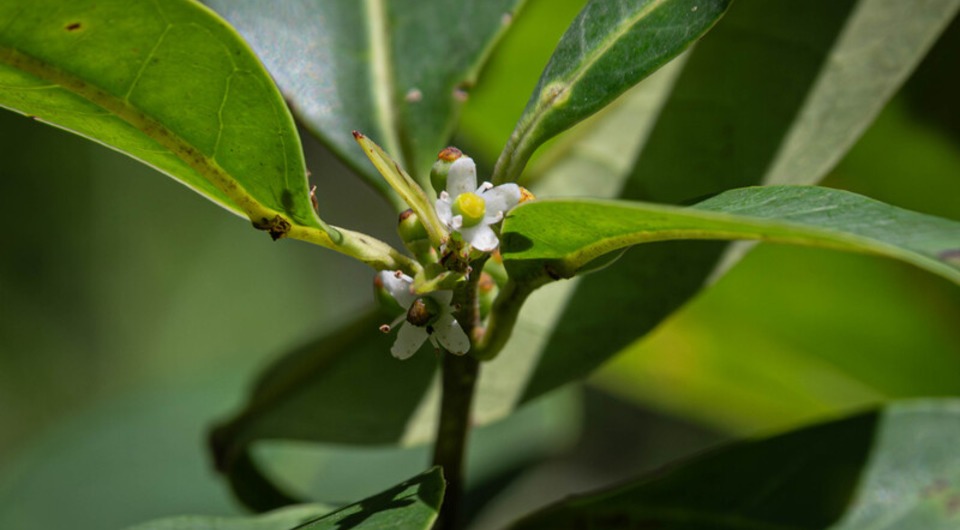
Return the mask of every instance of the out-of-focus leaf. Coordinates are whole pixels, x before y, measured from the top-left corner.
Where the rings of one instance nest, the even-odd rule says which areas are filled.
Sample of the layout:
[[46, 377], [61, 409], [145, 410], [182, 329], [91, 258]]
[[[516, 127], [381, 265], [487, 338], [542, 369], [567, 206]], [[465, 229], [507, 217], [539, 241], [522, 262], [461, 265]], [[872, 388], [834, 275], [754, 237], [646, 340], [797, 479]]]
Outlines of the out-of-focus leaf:
[[518, 117], [523, 111], [526, 101], [523, 96], [531, 93], [557, 42], [587, 0], [529, 0], [524, 4], [522, 15], [515, 18], [511, 27], [493, 50], [461, 115], [455, 143], [468, 151], [483, 172], [490, 169], [509, 137]]
[[[413, 446], [346, 446], [315, 441], [264, 440], [253, 447], [254, 460], [265, 476], [282, 489], [310, 502], [341, 503], [346, 499], [362, 498], [373, 494], [422, 470], [424, 462], [430, 462], [432, 446], [426, 443], [418, 443]], [[466, 499], [470, 504], [481, 503], [497, 492], [489, 490], [508, 482], [528, 466], [569, 448], [578, 437], [581, 411], [580, 392], [572, 388], [568, 391], [554, 393], [519, 410], [504, 420], [472, 429], [468, 445]], [[435, 418], [431, 418], [431, 426], [435, 430]]]
[[[896, 261], [875, 259], [858, 255], [778, 245], [763, 245], [756, 249], [712, 287], [643, 340], [636, 341], [597, 372], [594, 382], [627, 398], [675, 415], [733, 432], [748, 433], [763, 429], [782, 429], [888, 400], [915, 397], [960, 395], [960, 289], [942, 279]], [[945, 134], [907, 113], [903, 98], [894, 100], [825, 182], [901, 206], [960, 221], [960, 203], [951, 199], [960, 195], [960, 152]]]
[[572, 277], [604, 255], [636, 244], [681, 239], [750, 239], [829, 248], [888, 256], [908, 262], [960, 283], [960, 223], [898, 208], [849, 192], [817, 187], [770, 186], [730, 190], [689, 208], [633, 202], [577, 199], [536, 201], [515, 208], [504, 222], [502, 252], [507, 269], [516, 281], [538, 282]]
[[[746, 0], [735, 3], [716, 27], [694, 49], [620, 197], [635, 200], [672, 203], [688, 201], [728, 189], [772, 181], [771, 168], [804, 167], [812, 173], [789, 175], [791, 183], [814, 183], [830, 167], [812, 157], [835, 160], [849, 144], [839, 142], [834, 151], [814, 148], [817, 137], [793, 132], [812, 122], [807, 117], [837, 111], [829, 120], [837, 138], [856, 138], [919, 60], [953, 14], [960, 2], [932, 2], [906, 5], [897, 1], [859, 2], [853, 1], [785, 3]], [[537, 360], [527, 361], [534, 371], [524, 391], [526, 400], [585, 374], [564, 369], [565, 360], [590, 350], [592, 356], [608, 357], [651, 330], [699, 291], [714, 271], [727, 246], [720, 242], [669, 242], [635, 247], [609, 269], [581, 280]], [[852, 62], [876, 65], [870, 74], [851, 78], [838, 66]], [[871, 94], [874, 103], [861, 101], [838, 110], [835, 98], [847, 98], [838, 94]], [[804, 158], [803, 162], [792, 162], [781, 153]]]
[[436, 361], [429, 355], [419, 355], [400, 363], [388, 353], [394, 337], [380, 333], [377, 328], [385, 319], [372, 313], [287, 355], [264, 373], [242, 411], [211, 433], [210, 443], [218, 469], [227, 475], [238, 496], [250, 506], [263, 510], [289, 503], [290, 497], [272, 487], [256, 468], [250, 454], [250, 444], [259, 439], [317, 440], [347, 444], [388, 444], [404, 438], [420, 407], [436, 369]]
[[470, 2], [455, 0], [368, 0], [294, 0], [270, 4], [254, 0], [206, 0], [207, 4], [224, 16], [247, 38], [274, 76], [298, 117], [319, 137], [397, 206], [406, 209], [366, 160], [351, 138], [351, 130], [361, 130], [378, 143], [422, 183], [429, 184], [428, 173], [438, 151], [449, 141], [459, 111], [487, 54], [524, 0], [490, 0]]
[[416, 477], [378, 494], [343, 508], [297, 528], [299, 530], [313, 530], [353, 528], [360, 530], [388, 529], [407, 530], [430, 529], [438, 514], [445, 490], [445, 483], [441, 468], [435, 467]]
[[320, 516], [331, 511], [329, 507], [318, 505], [298, 505], [277, 510], [273, 512], [254, 517], [220, 517], [198, 516], [178, 516], [166, 518], [137, 525], [127, 530], [289, 530], [297, 528], [301, 525], [315, 520]]
[[959, 515], [955, 504], [960, 495], [960, 472], [954, 440], [960, 435], [960, 401], [954, 400], [899, 402], [881, 410], [795, 431], [765, 440], [744, 442], [699, 458], [654, 477], [643, 479], [597, 494], [567, 500], [521, 520], [514, 529], [621, 528], [629, 524], [668, 529], [730, 528], [735, 529], [777, 528], [855, 530], [871, 528], [905, 528], [946, 529], [955, 527]]
[[276, 87], [253, 53], [227, 24], [194, 2], [175, 0], [159, 3], [147, 0], [81, 0], [74, 2], [16, 0], [0, 4], [0, 19], [5, 20], [0, 36], [0, 105], [43, 120], [119, 150], [162, 171], [229, 210], [248, 217], [258, 226], [279, 237], [286, 233], [277, 215], [287, 217], [286, 222], [313, 228], [324, 227], [311, 206], [301, 145], [293, 121]]
[[615, 2], [592, 0], [581, 12], [561, 39], [497, 163], [493, 176], [494, 183], [517, 180], [533, 152], [545, 141], [597, 111], [635, 84], [680, 53], [705, 33], [721, 16], [729, 4], [729, 0], [636, 0]]
[[960, 395], [960, 308], [960, 289], [945, 280], [899, 262], [825, 250], [765, 244], [756, 249], [713, 286], [649, 336], [632, 344], [597, 371], [590, 381], [631, 401], [729, 432], [747, 434], [770, 429], [782, 430], [893, 399]]

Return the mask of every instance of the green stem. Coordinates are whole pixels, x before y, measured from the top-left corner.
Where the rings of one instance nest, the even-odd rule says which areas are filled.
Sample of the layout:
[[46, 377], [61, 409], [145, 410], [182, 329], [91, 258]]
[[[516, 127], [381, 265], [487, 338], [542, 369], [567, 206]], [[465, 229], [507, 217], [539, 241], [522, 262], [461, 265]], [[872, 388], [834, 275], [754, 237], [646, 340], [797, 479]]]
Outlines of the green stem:
[[[442, 364], [441, 407], [432, 464], [442, 466], [447, 485], [439, 517], [434, 528], [440, 530], [453, 530], [458, 528], [465, 481], [465, 459], [471, 419], [471, 407], [479, 371], [479, 360], [471, 355], [457, 356], [444, 352]], [[471, 263], [472, 272], [468, 281], [455, 291], [454, 301], [459, 308], [456, 314], [457, 320], [474, 343], [473, 337], [479, 324], [478, 285], [486, 256]]]
[[487, 324], [480, 340], [476, 341], [472, 355], [481, 360], [486, 361], [492, 360], [506, 344], [512, 334], [522, 306], [527, 297], [535, 290], [536, 286], [532, 283], [517, 283], [509, 279], [499, 293], [493, 304]]
[[479, 372], [479, 361], [470, 355], [458, 356], [444, 353], [442, 365], [442, 397], [439, 423], [432, 464], [441, 466], [447, 484], [439, 517], [434, 527], [438, 530], [455, 530], [458, 526], [465, 484], [465, 459], [471, 416], [471, 409], [474, 391]]

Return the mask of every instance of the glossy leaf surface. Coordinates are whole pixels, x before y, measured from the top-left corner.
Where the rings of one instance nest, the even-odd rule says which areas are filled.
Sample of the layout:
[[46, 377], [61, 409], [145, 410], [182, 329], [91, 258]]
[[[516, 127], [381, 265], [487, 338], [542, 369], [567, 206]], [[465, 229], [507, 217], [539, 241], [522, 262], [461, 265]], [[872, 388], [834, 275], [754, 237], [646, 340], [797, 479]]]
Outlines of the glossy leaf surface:
[[[870, 122], [876, 112], [917, 63], [957, 9], [959, 2], [933, 2], [907, 5], [894, 1], [868, 2], [807, 2], [792, 4], [746, 0], [735, 2], [721, 21], [693, 50], [622, 192], [621, 198], [652, 202], [681, 203], [732, 188], [785, 180], [770, 173], [771, 167], [808, 167], [811, 173], [789, 175], [789, 183], [812, 184], [830, 167], [822, 161], [837, 159]], [[698, 292], [714, 272], [727, 247], [723, 243], [690, 241], [635, 247], [609, 269], [581, 280], [537, 360], [523, 394], [527, 400], [566, 382], [583, 377], [587, 368], [571, 369], [584, 350], [590, 349], [599, 363], [654, 328]], [[814, 149], [817, 135], [795, 133], [803, 122], [797, 116], [820, 116], [832, 123], [831, 130], [844, 131], [835, 144]], [[863, 98], [838, 110], [836, 98], [853, 92]], [[846, 76], [844, 65], [873, 65], [856, 77]]]
[[517, 180], [531, 155], [543, 142], [597, 111], [688, 47], [707, 31], [721, 16], [729, 4], [729, 0], [625, 0], [621, 1], [593, 0], [583, 9], [562, 38], [541, 77], [494, 171], [494, 183]]
[[307, 187], [305, 166], [297, 132], [278, 90], [249, 48], [229, 26], [207, 10], [190, 1], [121, 0], [61, 2], [56, 0], [18, 1], [0, 3], [0, 19], [5, 21], [0, 34], [0, 105], [43, 120], [119, 150], [162, 171], [228, 209], [246, 216], [266, 230], [278, 214], [297, 224], [315, 228], [323, 226], [312, 208]]
[[290, 530], [308, 522], [314, 521], [322, 515], [330, 511], [330, 508], [317, 505], [302, 505], [279, 509], [274, 512], [252, 517], [179, 516], [166, 518], [137, 525], [127, 530]]
[[346, 528], [355, 528], [359, 530], [385, 530], [389, 529], [406, 530], [426, 530], [431, 528], [438, 514], [444, 493], [445, 483], [440, 467], [436, 467], [422, 474], [381, 493], [345, 507], [321, 518], [297, 528], [301, 530], [334, 530]]
[[960, 283], [960, 223], [898, 208], [848, 192], [816, 187], [768, 186], [728, 191], [689, 208], [639, 203], [594, 200], [546, 200], [529, 203], [513, 210], [504, 223], [502, 252], [508, 271], [518, 280], [532, 281], [572, 277], [596, 259], [634, 244], [683, 239], [750, 239], [830, 248], [883, 255], [909, 262]]
[[960, 498], [960, 473], [954, 440], [960, 433], [960, 403], [956, 400], [898, 402], [881, 410], [795, 431], [765, 440], [744, 442], [699, 458], [655, 476], [599, 493], [561, 502], [521, 521], [513, 529], [620, 528], [632, 525], [671, 529], [727, 528], [738, 530], [765, 528], [860, 530], [871, 528], [903, 528], [946, 529], [955, 527], [960, 516], [956, 508], [956, 499]]
[[429, 168], [452, 134], [456, 117], [490, 48], [521, 6], [524, 0], [425, 0], [295, 0], [269, 4], [253, 0], [207, 0], [207, 4], [224, 16], [247, 38], [276, 79], [299, 119], [383, 194], [399, 202], [353, 142], [350, 131], [359, 130], [379, 144], [421, 183], [428, 183]]

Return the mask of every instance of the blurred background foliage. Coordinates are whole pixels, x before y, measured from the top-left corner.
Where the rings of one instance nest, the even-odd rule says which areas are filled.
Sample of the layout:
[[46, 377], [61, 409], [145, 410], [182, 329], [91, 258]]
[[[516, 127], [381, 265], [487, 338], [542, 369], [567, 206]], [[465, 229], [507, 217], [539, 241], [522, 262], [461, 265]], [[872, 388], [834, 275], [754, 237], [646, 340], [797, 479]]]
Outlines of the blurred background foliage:
[[[238, 406], [259, 368], [322, 331], [334, 327], [370, 302], [370, 270], [337, 254], [290, 241], [273, 242], [241, 220], [121, 155], [15, 114], [1, 112], [0, 202], [6, 221], [0, 257], [0, 529], [110, 529], [173, 513], [224, 514], [241, 512], [207, 461], [204, 442], [207, 426]], [[895, 397], [960, 395], [960, 288], [897, 262], [830, 252], [761, 245], [683, 310], [593, 376], [583, 391], [567, 391], [538, 402], [513, 425], [493, 425], [474, 442], [473, 466], [481, 470], [511, 454], [516, 457], [474, 484], [489, 508], [476, 525], [488, 528], [558, 497], [617, 481], [732, 437], [783, 430]], [[908, 208], [960, 220], [960, 69], [960, 25], [955, 21], [911, 79], [825, 183]], [[509, 133], [555, 43], [583, 2], [531, 0], [489, 65], [465, 110], [458, 143], [489, 167]], [[426, 467], [427, 449], [354, 449], [273, 444], [259, 452], [279, 481], [307, 495], [346, 502], [372, 493]], [[384, 202], [355, 179], [325, 150], [307, 137], [305, 146], [325, 218], [394, 242], [393, 217]]]

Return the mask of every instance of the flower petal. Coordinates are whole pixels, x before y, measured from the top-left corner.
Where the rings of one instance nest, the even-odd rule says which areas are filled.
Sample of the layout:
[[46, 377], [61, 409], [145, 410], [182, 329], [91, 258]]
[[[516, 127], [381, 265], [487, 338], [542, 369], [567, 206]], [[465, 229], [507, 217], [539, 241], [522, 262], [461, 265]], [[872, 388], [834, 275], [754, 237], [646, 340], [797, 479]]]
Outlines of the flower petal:
[[439, 218], [442, 223], [449, 227], [451, 227], [453, 215], [451, 202], [450, 204], [448, 196], [446, 200], [442, 197], [436, 201], [435, 206], [436, 211]]
[[499, 241], [495, 232], [485, 223], [481, 223], [473, 227], [462, 228], [460, 231], [464, 240], [477, 250], [484, 252], [490, 252], [497, 248]]
[[470, 157], [462, 156], [451, 165], [448, 172], [446, 190], [454, 200], [459, 194], [474, 192], [477, 186], [476, 181], [476, 166], [474, 162]]
[[380, 271], [378, 274], [384, 286], [388, 292], [402, 307], [407, 308], [413, 303], [416, 297], [411, 291], [413, 279], [409, 276], [392, 271]]
[[401, 360], [409, 359], [421, 346], [427, 338], [427, 331], [423, 328], [412, 325], [407, 321], [401, 326], [396, 339], [391, 349], [391, 354], [395, 357]]
[[448, 313], [439, 318], [434, 327], [435, 330], [433, 335], [448, 352], [458, 355], [464, 355], [470, 348], [470, 343], [469, 338], [453, 316]]
[[485, 222], [494, 222], [500, 213], [504, 214], [517, 205], [521, 199], [521, 194], [519, 186], [513, 183], [507, 183], [495, 187], [483, 193], [482, 196], [486, 204], [486, 211]]

